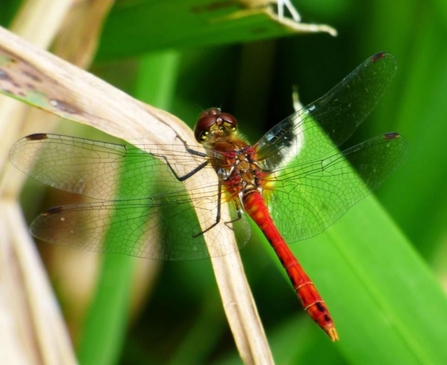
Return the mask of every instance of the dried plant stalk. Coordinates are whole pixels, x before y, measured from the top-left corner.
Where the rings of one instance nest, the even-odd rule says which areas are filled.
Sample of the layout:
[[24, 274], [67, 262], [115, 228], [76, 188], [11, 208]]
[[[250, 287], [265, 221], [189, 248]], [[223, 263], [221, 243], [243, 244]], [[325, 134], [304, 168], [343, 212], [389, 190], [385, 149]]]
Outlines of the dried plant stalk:
[[[177, 137], [181, 137], [188, 145], [197, 149], [201, 148], [194, 140], [191, 130], [177, 118], [168, 113], [140, 102], [92, 75], [32, 45], [3, 29], [0, 29], [0, 61], [0, 76], [0, 86], [9, 96], [28, 101], [33, 98], [37, 107], [70, 120], [89, 125], [132, 143], [157, 145], [158, 153], [163, 153], [164, 146], [185, 148]], [[224, 307], [239, 351], [246, 364], [264, 364], [273, 363], [271, 353], [245, 276], [238, 252], [221, 257], [211, 259]], [[228, 229], [220, 229], [216, 228], [204, 235], [207, 242], [236, 246], [233, 236], [228, 233]], [[198, 186], [205, 178], [212, 182], [217, 177], [211, 168], [202, 174], [199, 182], [194, 176], [187, 180], [190, 187]], [[202, 223], [206, 220], [198, 214], [199, 219]], [[210, 211], [216, 207], [210, 206]]]
[[[7, 159], [9, 146], [16, 138], [21, 126], [21, 122], [28, 111], [28, 107], [13, 100], [3, 97], [0, 101], [2, 114], [0, 116], [0, 128], [4, 142], [0, 148], [0, 165], [4, 173], [0, 182], [0, 223], [1, 229], [0, 242], [1, 280], [7, 296], [0, 307], [0, 316], [8, 319], [9, 326], [3, 327], [0, 335], [6, 351], [2, 353], [1, 363], [16, 364], [22, 363], [31, 364], [76, 364], [76, 358], [61, 314], [33, 241], [30, 236], [17, 200], [11, 199], [17, 196], [23, 178], [9, 166]], [[47, 0], [25, 2], [12, 25], [15, 31], [42, 47], [46, 47], [50, 44], [72, 4], [72, 0], [60, 1], [56, 5]], [[47, 19], [44, 27], [40, 26], [43, 18]]]

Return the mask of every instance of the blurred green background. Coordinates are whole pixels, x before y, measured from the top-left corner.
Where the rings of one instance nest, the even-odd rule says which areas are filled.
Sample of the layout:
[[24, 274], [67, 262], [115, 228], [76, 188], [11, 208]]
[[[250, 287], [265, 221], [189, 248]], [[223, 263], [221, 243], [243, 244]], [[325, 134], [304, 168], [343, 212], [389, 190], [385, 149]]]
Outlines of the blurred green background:
[[[200, 110], [213, 106], [219, 106], [238, 117], [243, 132], [253, 143], [269, 128], [292, 112], [291, 85], [298, 85], [300, 100], [306, 104], [321, 96], [369, 56], [380, 51], [393, 53], [398, 61], [398, 72], [377, 108], [355, 135], [349, 144], [389, 131], [398, 131], [410, 141], [410, 151], [404, 163], [376, 193], [388, 222], [393, 222], [410, 243], [409, 251], [415, 250], [430, 271], [434, 281], [446, 287], [447, 235], [446, 145], [447, 89], [447, 3], [442, 1], [370, 1], [336, 0], [298, 1], [293, 2], [305, 22], [329, 24], [338, 30], [338, 36], [334, 38], [326, 34], [307, 34], [242, 43], [233, 43], [233, 35], [226, 40], [225, 28], [219, 37], [202, 34], [182, 42], [183, 27], [176, 28], [167, 19], [178, 16], [174, 7], [166, 6], [164, 17], [155, 17], [152, 11], [155, 1], [117, 2], [106, 21], [93, 72], [134, 96], [167, 110], [193, 127]], [[95, 340], [84, 339], [79, 346], [82, 363], [157, 364], [220, 364], [241, 363], [223, 312], [210, 263], [200, 262], [164, 263], [155, 287], [141, 311], [127, 328], [122, 324], [120, 338], [104, 345], [107, 360], [95, 362], [86, 354], [99, 346]], [[342, 331], [340, 344], [333, 345], [302, 311], [281, 271], [256, 234], [242, 254], [248, 278], [277, 364], [323, 363], [332, 364], [398, 363], [385, 355], [394, 352], [393, 347], [369, 348], [360, 338], [343, 341]], [[437, 353], [409, 341], [407, 352], [420, 354], [399, 363], [437, 363], [441, 358], [447, 362], [445, 348]], [[0, 23], [7, 26], [19, 2], [12, 0], [2, 0]], [[433, 300], [422, 291], [426, 281], [412, 281], [415, 296], [420, 296], [423, 304]], [[447, 311], [432, 313], [428, 304], [426, 316], [444, 318]], [[170, 24], [168, 32], [154, 35], [149, 30], [162, 30], [165, 22]], [[327, 302], [343, 301], [347, 298], [330, 294]], [[319, 242], [317, 238], [295, 244], [305, 246]], [[348, 214], [356, 222], [355, 209]], [[102, 325], [93, 321], [86, 328]], [[446, 303], [439, 295], [440, 309]], [[350, 323], [351, 328], [360, 323]], [[63, 302], [64, 306], [76, 305]]]

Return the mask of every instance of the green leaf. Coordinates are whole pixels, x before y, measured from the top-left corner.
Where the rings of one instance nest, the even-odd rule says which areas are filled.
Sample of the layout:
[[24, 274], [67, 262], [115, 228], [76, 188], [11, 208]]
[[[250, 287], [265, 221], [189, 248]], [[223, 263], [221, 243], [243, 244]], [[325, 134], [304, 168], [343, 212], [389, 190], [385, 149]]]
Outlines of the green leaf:
[[337, 344], [348, 362], [367, 364], [397, 364], [443, 363], [447, 358], [447, 349], [443, 345], [447, 312], [447, 299], [433, 275], [398, 229], [373, 197], [369, 197], [360, 203], [333, 226], [320, 236], [293, 245], [293, 250], [319, 289], [333, 316], [340, 338]]
[[280, 22], [272, 9], [276, 8], [271, 4], [260, 4], [255, 1], [229, 1], [217, 2], [213, 0], [170, 0], [168, 1], [143, 1], [131, 3], [125, 2], [118, 2], [111, 12], [105, 25], [98, 52], [98, 60], [103, 60], [126, 57], [164, 48], [182, 48], [199, 47], [256, 41], [294, 35], [300, 33], [320, 31], [327, 32], [335, 35], [335, 30], [327, 26], [308, 25], [291, 21]]
[[[104, 255], [104, 257], [94, 298], [91, 303], [78, 353], [80, 362], [85, 365], [91, 364], [96, 365], [118, 363], [124, 341], [129, 319], [130, 297], [130, 289], [137, 259], [123, 255]], [[153, 103], [166, 108], [170, 102], [172, 83], [175, 78], [177, 59], [176, 55], [171, 52], [167, 52], [148, 56], [140, 62], [140, 81], [144, 83], [148, 78], [155, 84], [164, 84], [164, 91], [159, 94], [144, 95], [140, 92], [142, 98], [147, 98]], [[134, 179], [127, 179], [123, 172], [120, 189], [129, 189], [129, 184], [134, 186]], [[106, 245], [120, 244], [112, 236], [106, 238]], [[119, 211], [113, 219], [119, 219]], [[143, 86], [139, 85], [137, 87], [144, 90]]]

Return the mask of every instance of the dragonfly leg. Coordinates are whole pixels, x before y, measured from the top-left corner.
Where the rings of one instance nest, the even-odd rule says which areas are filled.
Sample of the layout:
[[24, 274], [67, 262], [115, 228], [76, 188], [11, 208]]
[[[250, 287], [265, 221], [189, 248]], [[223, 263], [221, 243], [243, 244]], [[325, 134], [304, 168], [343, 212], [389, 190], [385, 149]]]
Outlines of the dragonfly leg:
[[181, 182], [186, 180], [201, 170], [206, 166], [208, 165], [208, 161], [205, 161], [199, 165], [189, 172], [184, 175], [179, 175], [171, 165], [168, 160], [165, 156], [158, 156], [164, 159], [167, 165], [177, 180]]
[[220, 182], [219, 181], [218, 188], [217, 208], [217, 211], [214, 223], [209, 226], [209, 227], [202, 231], [197, 234], [194, 234], [193, 237], [198, 237], [209, 231], [215, 227], [216, 225], [220, 223], [221, 217], [221, 202], [222, 190], [222, 186]]
[[[179, 175], [170, 163], [166, 156], [162, 155], [156, 155], [159, 157], [164, 159], [167, 165], [175, 177], [178, 181], [184, 181], [186, 180], [204, 168], [208, 163], [208, 161], [205, 161], [199, 165], [189, 172], [184, 175]], [[181, 137], [177, 136], [177, 137], [183, 144], [185, 148], [185, 149], [189, 154], [201, 157], [208, 157], [205, 153], [198, 151], [192, 149], [188, 147], [187, 142], [182, 139]]]
[[182, 142], [184, 146], [186, 151], [191, 154], [196, 156], [203, 157], [207, 157], [207, 154], [203, 152], [198, 151], [190, 148], [185, 140], [184, 140], [179, 136], [177, 134], [176, 138], [177, 138]]
[[237, 204], [236, 213], [237, 214], [236, 218], [233, 219], [229, 221], [226, 221], [225, 224], [226, 225], [231, 229], [233, 229], [230, 225], [233, 223], [238, 221], [242, 219], [242, 216], [243, 212], [241, 207]]

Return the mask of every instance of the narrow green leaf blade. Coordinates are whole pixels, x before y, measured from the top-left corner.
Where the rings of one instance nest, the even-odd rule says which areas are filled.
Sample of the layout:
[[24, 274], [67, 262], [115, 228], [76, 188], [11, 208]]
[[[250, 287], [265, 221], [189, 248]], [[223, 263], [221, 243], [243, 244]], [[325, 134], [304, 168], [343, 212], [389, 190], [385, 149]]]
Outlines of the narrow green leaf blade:
[[397, 364], [444, 363], [447, 358], [447, 350], [443, 344], [445, 337], [445, 324], [447, 320], [447, 299], [433, 275], [386, 213], [373, 198], [369, 197], [354, 208], [338, 222], [322, 235], [307, 241], [294, 245], [294, 251], [316, 283], [332, 314], [340, 336], [340, 342], [337, 344], [350, 362], [366, 364]]
[[105, 25], [97, 56], [99, 60], [125, 57], [159, 49], [174, 48], [198, 47], [256, 41], [294, 35], [309, 32], [328, 32], [335, 36], [336, 32], [332, 27], [321, 25], [299, 23], [286, 18], [280, 21], [274, 11], [277, 7], [267, 3], [261, 4], [257, 1], [229, 1], [217, 2], [213, 0], [172, 0], [168, 1], [149, 1], [129, 3], [125, 2], [119, 3], [113, 8]]

